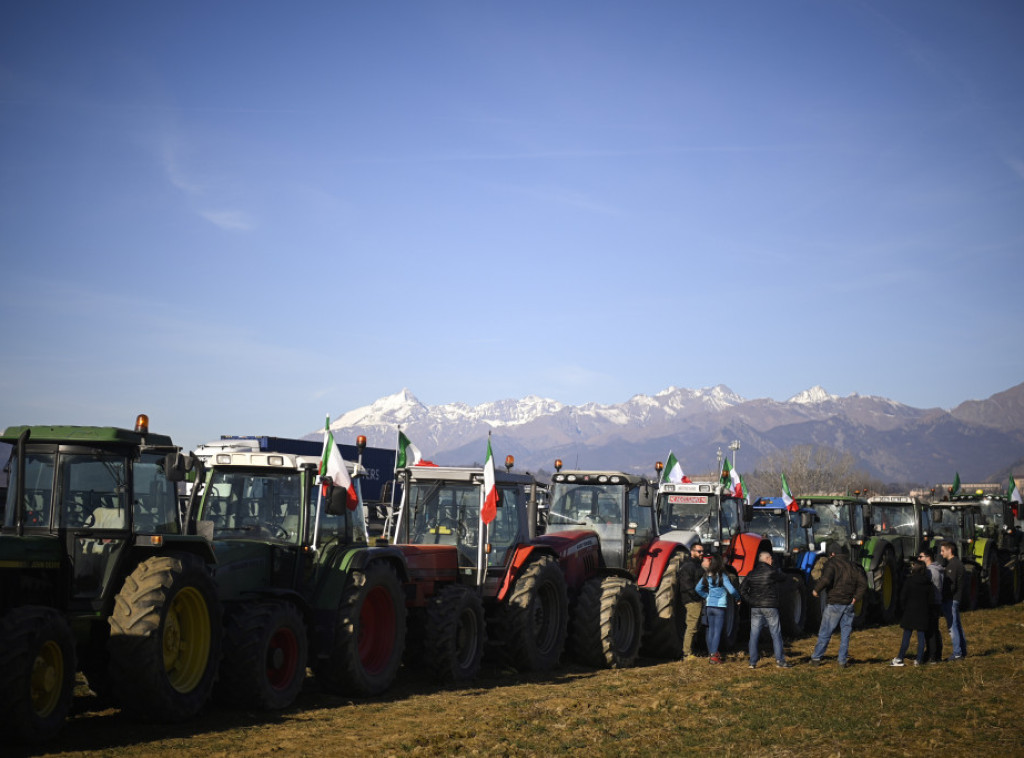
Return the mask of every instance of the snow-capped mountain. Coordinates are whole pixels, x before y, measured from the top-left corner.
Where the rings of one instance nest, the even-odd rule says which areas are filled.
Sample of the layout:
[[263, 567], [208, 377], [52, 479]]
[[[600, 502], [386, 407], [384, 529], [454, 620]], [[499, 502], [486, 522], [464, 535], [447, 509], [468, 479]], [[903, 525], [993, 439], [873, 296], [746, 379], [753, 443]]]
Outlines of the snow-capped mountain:
[[949, 412], [939, 409], [917, 409], [885, 398], [852, 394], [841, 398], [816, 385], [782, 402], [766, 399], [745, 399], [722, 385], [699, 389], [670, 387], [654, 395], [636, 395], [621, 404], [572, 406], [537, 396], [496, 401], [473, 406], [461, 402], [427, 407], [407, 389], [341, 415], [330, 425], [339, 442], [363, 433], [372, 447], [395, 447], [399, 426], [428, 459], [447, 464], [468, 464], [482, 460], [489, 430], [495, 455], [514, 454], [519, 468], [549, 471], [555, 458], [562, 458], [569, 467], [608, 468], [651, 473], [654, 462], [672, 450], [688, 469], [706, 471], [717, 467], [716, 452], [733, 440], [741, 441], [743, 468], [754, 468], [760, 456], [800, 444], [814, 444], [852, 453], [868, 471], [885, 481], [941, 481], [955, 469], [977, 480], [996, 474], [1019, 459], [1024, 448], [1024, 383], [985, 401], [970, 401]]

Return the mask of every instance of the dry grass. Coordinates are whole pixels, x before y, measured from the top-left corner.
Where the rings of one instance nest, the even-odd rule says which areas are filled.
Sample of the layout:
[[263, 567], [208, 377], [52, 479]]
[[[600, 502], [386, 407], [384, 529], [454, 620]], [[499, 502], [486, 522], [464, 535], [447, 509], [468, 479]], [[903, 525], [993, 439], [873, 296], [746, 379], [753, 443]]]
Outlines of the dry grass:
[[786, 645], [794, 669], [776, 670], [769, 656], [755, 672], [748, 669], [745, 654], [730, 654], [724, 664], [643, 661], [638, 668], [619, 671], [595, 671], [569, 666], [547, 676], [523, 676], [489, 667], [472, 687], [439, 689], [411, 674], [403, 676], [387, 698], [354, 702], [317, 692], [311, 683], [295, 706], [278, 715], [212, 709], [188, 724], [169, 726], [139, 725], [114, 710], [94, 710], [88, 696], [77, 697], [75, 713], [58, 740], [26, 755], [55, 756], [218, 756], [501, 755], [678, 755], [695, 750], [722, 756], [918, 756], [939, 752], [946, 756], [1024, 756], [1024, 604], [964, 614], [970, 656], [965, 662], [897, 669], [886, 665], [898, 649], [901, 632], [896, 626], [855, 631], [850, 650], [854, 665], [844, 671], [835, 665], [836, 638], [819, 669], [806, 665], [815, 640], [806, 637]]

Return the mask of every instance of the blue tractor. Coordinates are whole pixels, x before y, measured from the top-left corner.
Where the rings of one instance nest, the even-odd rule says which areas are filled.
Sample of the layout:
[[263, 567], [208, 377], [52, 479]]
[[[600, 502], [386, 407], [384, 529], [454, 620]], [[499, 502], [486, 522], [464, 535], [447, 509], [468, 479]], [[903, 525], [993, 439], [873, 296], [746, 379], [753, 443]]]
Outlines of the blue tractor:
[[812, 602], [811, 590], [813, 585], [811, 574], [818, 556], [814, 549], [812, 529], [815, 513], [811, 508], [801, 508], [796, 511], [788, 511], [782, 497], [761, 497], [753, 502], [753, 517], [748, 525], [748, 529], [761, 535], [771, 543], [775, 567], [793, 578], [792, 591], [782, 597], [783, 606], [780, 613], [784, 634], [791, 636], [801, 635], [805, 630], [816, 629], [820, 621], [820, 610], [818, 602]]

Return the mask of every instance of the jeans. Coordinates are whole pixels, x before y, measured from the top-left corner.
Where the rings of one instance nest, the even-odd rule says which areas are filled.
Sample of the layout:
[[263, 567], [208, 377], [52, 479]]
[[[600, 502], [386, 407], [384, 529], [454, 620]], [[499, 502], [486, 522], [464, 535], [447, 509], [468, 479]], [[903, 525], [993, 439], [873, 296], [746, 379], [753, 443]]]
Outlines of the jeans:
[[838, 656], [838, 663], [844, 665], [847, 661], [850, 635], [852, 631], [854, 619], [854, 604], [842, 605], [828, 604], [823, 613], [817, 643], [812, 654], [813, 660], [820, 660], [824, 654], [831, 638], [838, 626], [841, 634]]
[[699, 599], [698, 601], [685, 602], [685, 627], [683, 643], [683, 656], [689, 656], [694, 654], [693, 645], [694, 637], [700, 622], [700, 617], [703, 605]]
[[726, 608], [714, 607], [710, 606], [706, 608], [706, 613], [708, 624], [708, 629], [706, 637], [707, 647], [709, 656], [718, 653], [719, 645], [724, 624]]
[[759, 658], [759, 639], [762, 628], [767, 626], [772, 640], [776, 662], [783, 663], [785, 659], [784, 654], [784, 649], [779, 612], [777, 608], [766, 608], [752, 607], [750, 610], [751, 626], [750, 630], [749, 651], [750, 664], [755, 666]]
[[948, 600], [943, 602], [942, 607], [943, 615], [946, 621], [950, 636], [953, 650], [953, 656], [958, 658], [967, 656], [967, 648], [966, 641], [961, 623], [960, 608], [960, 601], [954, 600]]
[[916, 660], [920, 665], [924, 660], [924, 654], [926, 645], [925, 632], [918, 630], [912, 630], [904, 629], [903, 637], [897, 658], [903, 660], [909, 647], [911, 635], [916, 632], [917, 638], [917, 645]]

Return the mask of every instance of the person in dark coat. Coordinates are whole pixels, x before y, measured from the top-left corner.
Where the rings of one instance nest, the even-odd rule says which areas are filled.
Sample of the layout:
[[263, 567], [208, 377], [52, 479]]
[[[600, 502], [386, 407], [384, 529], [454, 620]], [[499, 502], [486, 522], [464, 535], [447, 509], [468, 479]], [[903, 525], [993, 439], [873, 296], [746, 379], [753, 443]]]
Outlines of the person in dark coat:
[[901, 667], [905, 665], [904, 658], [908, 649], [912, 633], [917, 633], [917, 649], [914, 664], [919, 665], [924, 662], [926, 647], [926, 632], [929, 628], [931, 612], [930, 608], [933, 594], [933, 587], [929, 573], [921, 560], [914, 560], [910, 573], [901, 590], [900, 599], [903, 610], [900, 625], [904, 631], [898, 655], [889, 664], [894, 667]]
[[950, 661], [962, 660], [967, 654], [967, 644], [962, 625], [960, 611], [965, 602], [968, 586], [968, 579], [963, 564], [957, 556], [957, 547], [955, 543], [943, 541], [940, 546], [941, 555], [945, 564], [946, 581], [944, 586], [942, 610], [949, 630], [953, 651]]
[[834, 541], [828, 543], [826, 551], [828, 558], [821, 576], [811, 593], [817, 598], [823, 590], [828, 592], [828, 598], [819, 629], [818, 638], [810, 662], [814, 666], [819, 666], [835, 629], [840, 629], [840, 644], [838, 652], [838, 665], [843, 668], [848, 666], [848, 655], [849, 641], [853, 626], [856, 603], [863, 601], [867, 586], [866, 575], [844, 555], [842, 546]]
[[780, 617], [781, 600], [780, 589], [790, 581], [789, 577], [773, 568], [773, 554], [769, 551], [763, 551], [758, 554], [757, 564], [740, 586], [740, 595], [750, 609], [749, 668], [755, 668], [759, 659], [759, 640], [761, 629], [767, 625], [773, 644], [776, 666], [780, 668], [790, 668], [791, 664], [787, 663], [785, 659]]
[[939, 627], [939, 619], [942, 613], [943, 586], [945, 581], [944, 570], [934, 559], [934, 554], [930, 548], [922, 546], [917, 558], [924, 563], [932, 584], [933, 592], [929, 608], [929, 622], [926, 634], [926, 645], [927, 649], [925, 657], [928, 663], [937, 665], [942, 659], [942, 653], [943, 645]]
[[684, 661], [696, 659], [693, 646], [695, 634], [699, 624], [703, 603], [701, 596], [696, 591], [696, 585], [702, 578], [704, 574], [701, 564], [704, 554], [704, 548], [699, 542], [690, 547], [690, 557], [684, 560], [680, 569], [680, 590], [681, 598], [685, 608], [685, 628], [683, 642], [682, 657]]

